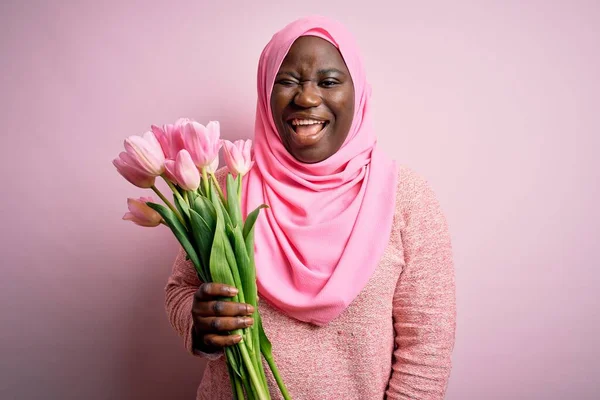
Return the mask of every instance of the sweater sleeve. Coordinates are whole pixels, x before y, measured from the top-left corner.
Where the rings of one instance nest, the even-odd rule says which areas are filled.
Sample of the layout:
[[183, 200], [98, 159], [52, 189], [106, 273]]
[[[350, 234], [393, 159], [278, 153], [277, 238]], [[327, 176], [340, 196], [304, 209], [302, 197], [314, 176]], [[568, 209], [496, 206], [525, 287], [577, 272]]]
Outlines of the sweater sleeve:
[[181, 247], [174, 263], [172, 273], [167, 282], [165, 290], [165, 306], [168, 317], [171, 324], [177, 333], [183, 338], [184, 346], [191, 354], [209, 359], [217, 359], [223, 354], [222, 352], [210, 353], [204, 353], [194, 348], [193, 337], [193, 324], [191, 311], [192, 309], [193, 298], [201, 283], [193, 265], [189, 260], [186, 260], [186, 253]]
[[[192, 305], [195, 292], [197, 291], [201, 283], [192, 262], [186, 259], [186, 252], [180, 247], [172, 268], [172, 272], [167, 282], [165, 289], [165, 307], [168, 318], [175, 331], [183, 338], [184, 346], [191, 354], [209, 359], [217, 359], [224, 355], [222, 351], [211, 353], [205, 353], [194, 348], [193, 337]], [[223, 187], [226, 175], [226, 169], [224, 168], [215, 173], [221, 187]]]
[[393, 299], [393, 320], [395, 335], [392, 372], [386, 394], [388, 400], [413, 399], [444, 399], [451, 368], [451, 355], [454, 345], [456, 308], [454, 270], [450, 237], [446, 220], [433, 192], [425, 181], [412, 172], [407, 172], [401, 179], [399, 187], [401, 214], [400, 233], [404, 250], [405, 265], [397, 283]]

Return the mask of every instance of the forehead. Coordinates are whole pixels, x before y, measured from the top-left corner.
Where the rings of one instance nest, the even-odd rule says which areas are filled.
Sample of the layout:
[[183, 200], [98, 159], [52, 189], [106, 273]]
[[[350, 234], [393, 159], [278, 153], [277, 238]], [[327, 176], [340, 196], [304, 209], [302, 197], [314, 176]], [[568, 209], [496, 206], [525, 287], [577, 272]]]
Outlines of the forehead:
[[295, 41], [288, 52], [282, 63], [280, 70], [285, 68], [306, 69], [317, 67], [337, 68], [345, 72], [349, 72], [339, 51], [333, 44], [326, 40], [315, 36], [302, 36]]

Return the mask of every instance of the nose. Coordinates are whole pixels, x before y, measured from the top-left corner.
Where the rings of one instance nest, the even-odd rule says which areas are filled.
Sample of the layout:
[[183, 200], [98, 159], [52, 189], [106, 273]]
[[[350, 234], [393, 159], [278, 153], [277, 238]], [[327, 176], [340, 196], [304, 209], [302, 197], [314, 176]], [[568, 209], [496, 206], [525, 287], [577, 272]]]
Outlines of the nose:
[[297, 93], [294, 98], [294, 103], [298, 106], [304, 108], [318, 107], [322, 101], [319, 90], [312, 85], [312, 84], [307, 82], [307, 83], [298, 86], [299, 89]]

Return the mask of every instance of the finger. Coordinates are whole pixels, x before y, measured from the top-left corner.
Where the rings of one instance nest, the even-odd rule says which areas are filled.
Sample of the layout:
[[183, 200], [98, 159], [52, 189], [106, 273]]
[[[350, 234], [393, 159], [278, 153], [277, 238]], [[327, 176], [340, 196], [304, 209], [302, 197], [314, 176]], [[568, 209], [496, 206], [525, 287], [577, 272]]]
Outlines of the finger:
[[240, 342], [242, 339], [241, 335], [224, 335], [212, 334], [208, 334], [204, 336], [204, 341], [207, 346], [215, 347], [220, 348], [234, 345]]
[[249, 304], [226, 301], [215, 300], [213, 301], [199, 301], [194, 304], [193, 314], [199, 317], [206, 317], [221, 316], [230, 317], [251, 315], [254, 311], [254, 307]]
[[239, 329], [243, 329], [253, 325], [253, 318], [249, 317], [208, 317], [206, 318], [198, 318], [195, 323], [198, 329], [203, 332], [227, 332]]
[[233, 297], [238, 293], [238, 289], [232, 286], [224, 284], [218, 283], [203, 283], [196, 292], [195, 296], [198, 301], [205, 301], [214, 299], [216, 297]]

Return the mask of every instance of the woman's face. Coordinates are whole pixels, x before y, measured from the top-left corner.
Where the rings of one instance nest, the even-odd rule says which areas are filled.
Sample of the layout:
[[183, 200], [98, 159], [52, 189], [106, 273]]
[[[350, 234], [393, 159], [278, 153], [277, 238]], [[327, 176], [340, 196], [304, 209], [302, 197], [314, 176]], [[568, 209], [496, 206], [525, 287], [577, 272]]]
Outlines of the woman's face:
[[285, 147], [292, 156], [300, 162], [313, 163], [323, 161], [338, 151], [347, 136], [352, 123], [354, 111], [354, 86], [349, 72], [341, 55], [336, 47], [326, 40], [312, 36], [302, 36], [296, 40], [285, 57], [276, 77], [271, 96], [271, 106], [274, 122]]

